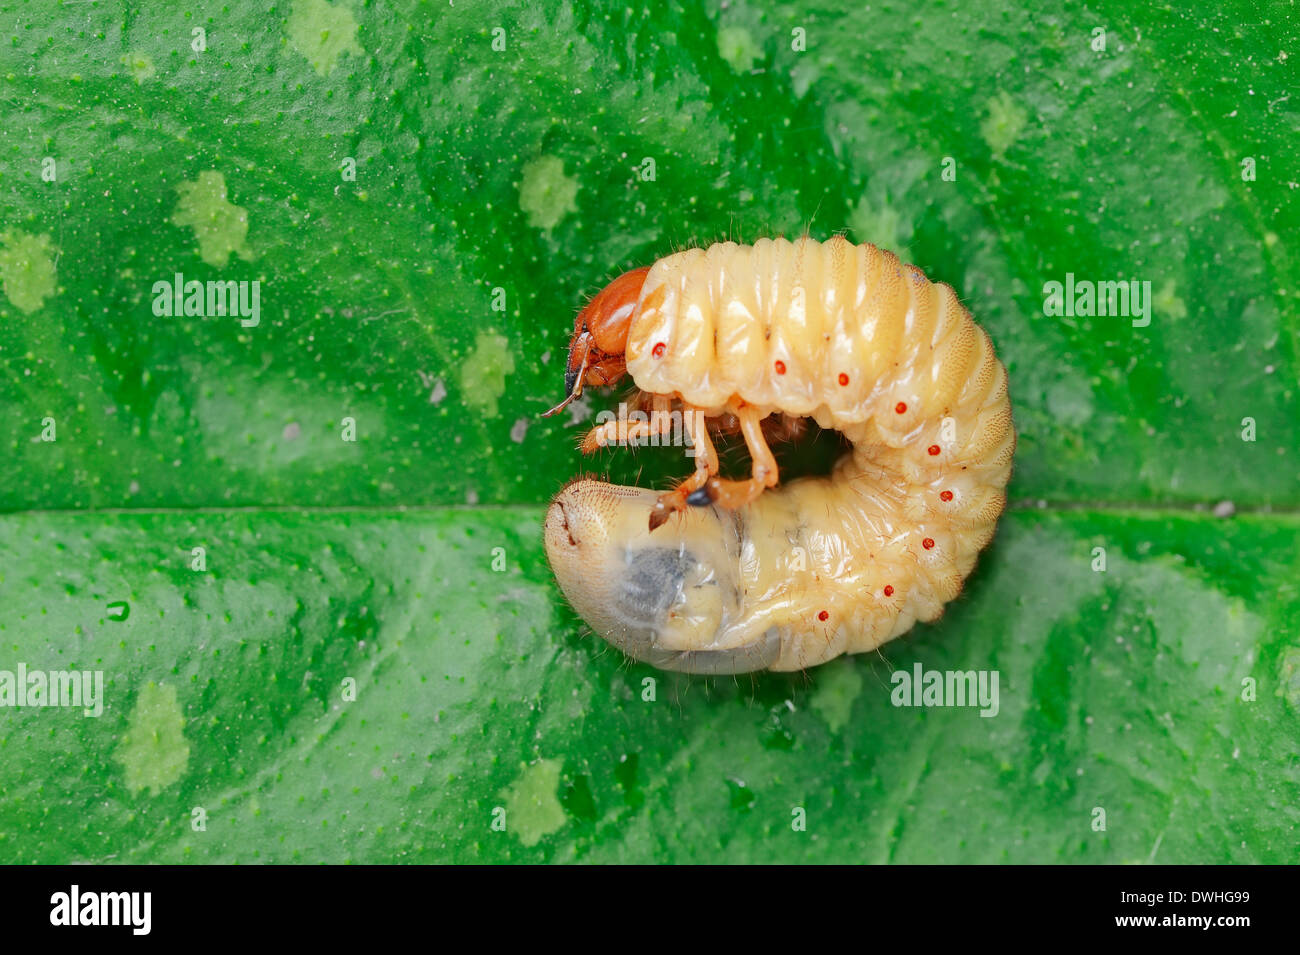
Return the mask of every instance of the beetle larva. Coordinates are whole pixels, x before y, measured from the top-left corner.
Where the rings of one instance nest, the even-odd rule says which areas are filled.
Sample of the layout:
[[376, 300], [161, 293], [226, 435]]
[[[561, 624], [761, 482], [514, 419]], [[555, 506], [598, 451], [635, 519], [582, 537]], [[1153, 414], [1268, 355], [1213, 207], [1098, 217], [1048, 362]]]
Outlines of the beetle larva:
[[[570, 351], [565, 405], [588, 384], [609, 384], [627, 373], [655, 410], [683, 409], [696, 450], [696, 472], [665, 494], [582, 479], [565, 487], [551, 504], [544, 524], [547, 555], [561, 588], [578, 612], [603, 638], [634, 657], [667, 669], [709, 674], [802, 669], [839, 655], [867, 651], [941, 614], [944, 604], [956, 597], [1003, 510], [1015, 443], [1006, 374], [989, 341], [947, 285], [934, 283], [887, 251], [836, 239], [761, 240], [751, 247], [728, 242], [674, 254], [611, 282], [578, 316]], [[844, 434], [853, 446], [827, 477], [803, 478], [777, 488], [777, 468], [759, 424], [769, 415], [805, 416]], [[722, 480], [708, 429], [689, 422], [725, 420], [737, 422], [754, 463], [749, 481]], [[647, 423], [610, 422], [590, 432], [583, 450], [647, 437], [669, 419], [658, 415]]]

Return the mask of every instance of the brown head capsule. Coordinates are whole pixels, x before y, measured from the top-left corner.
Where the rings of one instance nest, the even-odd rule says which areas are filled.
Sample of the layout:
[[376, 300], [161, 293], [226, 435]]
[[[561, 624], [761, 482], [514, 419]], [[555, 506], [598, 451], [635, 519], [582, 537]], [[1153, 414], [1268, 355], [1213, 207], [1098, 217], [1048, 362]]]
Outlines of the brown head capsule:
[[646, 266], [624, 273], [599, 292], [578, 314], [569, 348], [565, 379], [566, 397], [560, 404], [544, 413], [543, 417], [555, 415], [581, 394], [585, 385], [612, 385], [626, 374], [625, 354], [631, 321], [650, 266]]

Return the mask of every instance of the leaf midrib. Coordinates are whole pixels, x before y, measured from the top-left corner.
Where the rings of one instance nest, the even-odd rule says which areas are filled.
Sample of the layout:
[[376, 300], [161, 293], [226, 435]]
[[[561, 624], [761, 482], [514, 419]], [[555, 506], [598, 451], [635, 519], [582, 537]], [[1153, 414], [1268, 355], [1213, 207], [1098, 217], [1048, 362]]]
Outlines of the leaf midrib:
[[[51, 515], [122, 516], [132, 515], [255, 514], [367, 514], [393, 516], [411, 513], [453, 513], [542, 514], [547, 507], [547, 503], [511, 504], [482, 503], [451, 505], [425, 504], [403, 505], [274, 505], [119, 508], [40, 508], [0, 511], [0, 520], [11, 517]], [[1175, 502], [1154, 505], [1129, 501], [1049, 500], [1038, 498], [1010, 499], [1007, 511], [1035, 511], [1104, 514], [1114, 516], [1146, 519], [1173, 516], [1185, 517], [1198, 516], [1217, 521], [1226, 521], [1236, 517], [1262, 517], [1300, 520], [1300, 505], [1238, 504], [1233, 501], [1234, 513], [1225, 517], [1216, 516], [1211, 509], [1223, 500]]]

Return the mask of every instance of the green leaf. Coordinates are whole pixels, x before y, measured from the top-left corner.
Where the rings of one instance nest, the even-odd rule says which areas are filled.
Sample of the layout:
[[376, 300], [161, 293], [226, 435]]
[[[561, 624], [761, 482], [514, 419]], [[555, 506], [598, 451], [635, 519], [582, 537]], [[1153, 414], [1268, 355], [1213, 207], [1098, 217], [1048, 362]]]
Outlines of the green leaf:
[[[1198, 12], [1121, 4], [733, 4], [708, 10], [584, 2], [540, 5], [293, 0], [278, 6], [0, 3], [0, 703], [15, 670], [103, 672], [102, 715], [75, 708], [0, 706], [0, 861], [741, 861], [1294, 862], [1300, 798], [1300, 519], [1296, 223], [1300, 221], [1290, 7], [1235, 0]], [[1020, 439], [1010, 512], [963, 595], [941, 620], [881, 649], [800, 674], [700, 681], [632, 665], [587, 632], [554, 588], [540, 543], [544, 502], [580, 469], [647, 486], [681, 477], [681, 458], [649, 449], [583, 460], [574, 447], [583, 424], [619, 395], [593, 396], [575, 416], [537, 417], [562, 397], [564, 352], [576, 307], [612, 276], [689, 244], [807, 231], [885, 244], [957, 290], [1007, 362]], [[893, 706], [894, 674], [922, 670], [997, 671], [999, 710]], [[1150, 283], [1150, 317], [1048, 315], [1044, 285], [1074, 279]], [[173, 314], [175, 275], [183, 281], [259, 282], [258, 316]], [[836, 449], [829, 440], [783, 459], [788, 474], [825, 465]]]

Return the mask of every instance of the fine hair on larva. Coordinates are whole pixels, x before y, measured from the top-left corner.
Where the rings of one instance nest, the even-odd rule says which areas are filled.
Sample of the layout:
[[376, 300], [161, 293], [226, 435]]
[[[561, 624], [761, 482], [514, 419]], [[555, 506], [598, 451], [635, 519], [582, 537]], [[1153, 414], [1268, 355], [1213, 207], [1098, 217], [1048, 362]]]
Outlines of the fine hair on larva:
[[[948, 285], [930, 282], [920, 270], [873, 246], [835, 236], [827, 241], [771, 239], [684, 249], [613, 281], [578, 317], [570, 353], [566, 404], [588, 384], [609, 384], [629, 374], [647, 406], [691, 410], [707, 421], [737, 421], [754, 463], [750, 481], [721, 479], [707, 428], [694, 435], [696, 472], [668, 493], [588, 479], [571, 482], [552, 501], [545, 520], [545, 549], [560, 586], [578, 613], [611, 645], [663, 669], [712, 674], [805, 669], [845, 653], [867, 652], [939, 614], [957, 596], [1004, 508], [1015, 443], [1006, 373], [990, 342]], [[781, 484], [759, 424], [774, 414], [806, 418], [844, 435], [852, 447], [827, 474]], [[646, 427], [613, 422], [591, 431], [583, 445], [589, 451], [646, 434]]]

